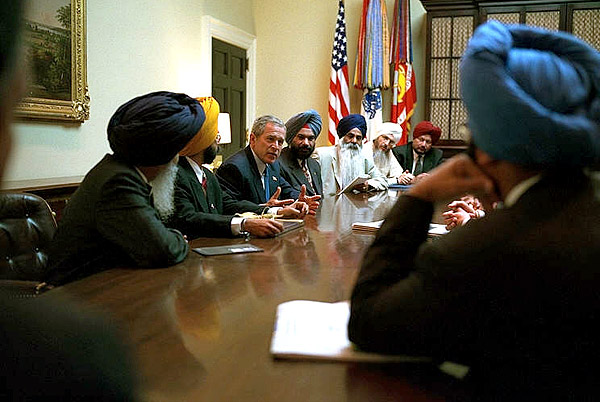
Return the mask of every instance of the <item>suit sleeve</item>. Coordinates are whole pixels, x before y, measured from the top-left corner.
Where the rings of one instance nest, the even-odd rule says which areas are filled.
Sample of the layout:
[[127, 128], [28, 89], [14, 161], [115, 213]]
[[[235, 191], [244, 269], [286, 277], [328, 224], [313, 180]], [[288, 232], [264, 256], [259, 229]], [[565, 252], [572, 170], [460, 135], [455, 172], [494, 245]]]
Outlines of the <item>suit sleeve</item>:
[[139, 183], [130, 176], [118, 176], [105, 183], [100, 198], [95, 206], [97, 227], [102, 236], [119, 247], [141, 267], [161, 267], [173, 265], [184, 260], [189, 250], [189, 246], [179, 231], [167, 228], [159, 218], [157, 212], [150, 204], [145, 190], [141, 188]]
[[216, 173], [221, 189], [228, 194], [233, 199], [239, 201], [244, 199], [243, 194], [243, 184], [244, 178], [241, 172], [235, 164], [231, 163], [225, 163], [220, 166]]
[[473, 339], [469, 336], [478, 331], [468, 326], [480, 325], [482, 318], [475, 315], [476, 308], [469, 301], [469, 282], [464, 275], [467, 266], [460, 255], [454, 255], [445, 251], [448, 246], [438, 244], [445, 239], [427, 243], [427, 234], [433, 211], [431, 204], [409, 196], [402, 196], [380, 229], [373, 244], [366, 253], [351, 299], [351, 315], [348, 328], [349, 339], [361, 348], [371, 352], [451, 357], [458, 354], [463, 358]]
[[[190, 238], [203, 237], [227, 237], [232, 236], [231, 223], [232, 216], [208, 213], [197, 210], [193, 202], [193, 189], [187, 179], [183, 177], [179, 173], [175, 191], [175, 213], [173, 217], [169, 222], [169, 226], [179, 230]], [[202, 190], [200, 185], [200, 192]]]
[[292, 199], [296, 200], [297, 199], [299, 195], [299, 191], [293, 188], [293, 186], [285, 179], [281, 173], [281, 168], [280, 170], [280, 178], [279, 185], [281, 188], [281, 194], [280, 199]]

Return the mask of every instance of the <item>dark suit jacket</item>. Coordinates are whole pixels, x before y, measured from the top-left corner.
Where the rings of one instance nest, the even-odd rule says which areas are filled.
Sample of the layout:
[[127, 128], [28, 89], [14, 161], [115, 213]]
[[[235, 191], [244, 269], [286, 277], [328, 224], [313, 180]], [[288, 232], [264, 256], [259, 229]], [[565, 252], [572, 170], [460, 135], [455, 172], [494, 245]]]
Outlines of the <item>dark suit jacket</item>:
[[[268, 201], [265, 197], [265, 192], [262, 184], [260, 175], [255, 160], [249, 145], [230, 157], [222, 164], [216, 172], [216, 175], [223, 191], [228, 192], [231, 197], [237, 200], [246, 200], [258, 204], [263, 204]], [[282, 189], [279, 199], [297, 199], [299, 192], [292, 187], [281, 175], [279, 162], [276, 161], [270, 165], [269, 188], [271, 197], [278, 186]]]
[[201, 185], [191, 165], [185, 157], [180, 157], [175, 192], [175, 205], [176, 211], [168, 225], [179, 230], [190, 238], [202, 237], [231, 237], [231, 219], [235, 213], [248, 211], [257, 213], [261, 213], [264, 208], [254, 203], [245, 200], [239, 201], [235, 200], [227, 193], [222, 191], [215, 175], [209, 170], [203, 167], [203, 171], [207, 179], [207, 190], [205, 195]]
[[[395, 147], [391, 150], [404, 170], [408, 170], [412, 172], [412, 166], [414, 161], [413, 154], [412, 141], [407, 144]], [[441, 164], [443, 155], [442, 150], [435, 148], [431, 148], [430, 151], [425, 154], [423, 161], [423, 172], [429, 172]]]
[[560, 384], [594, 373], [600, 352], [600, 296], [600, 205], [589, 179], [581, 173], [568, 175], [552, 172], [529, 189], [512, 207], [488, 212], [486, 217], [472, 222], [430, 242], [425, 242], [434, 205], [409, 196], [400, 197], [366, 254], [351, 298], [350, 339], [366, 351], [432, 356], [469, 365], [477, 372], [499, 372], [511, 379], [506, 385], [518, 384], [535, 389], [533, 382]]
[[118, 160], [112, 155], [106, 155], [87, 175], [77, 190], [70, 199], [59, 225], [49, 251], [49, 274], [45, 281], [52, 284], [60, 284], [89, 275], [109, 267], [130, 266], [153, 268], [166, 267], [180, 262], [186, 257], [189, 247], [179, 230], [165, 228], [152, 204], [149, 184], [145, 183], [134, 167]]
[[306, 185], [307, 191], [307, 195], [311, 196], [317, 194], [322, 195], [323, 191], [320, 164], [314, 159], [309, 157], [306, 162], [313, 182], [314, 190], [310, 185], [302, 169], [299, 165], [297, 159], [293, 157], [293, 156], [288, 146], [282, 150], [281, 155], [279, 159], [282, 177], [296, 190], [300, 191], [302, 184]]

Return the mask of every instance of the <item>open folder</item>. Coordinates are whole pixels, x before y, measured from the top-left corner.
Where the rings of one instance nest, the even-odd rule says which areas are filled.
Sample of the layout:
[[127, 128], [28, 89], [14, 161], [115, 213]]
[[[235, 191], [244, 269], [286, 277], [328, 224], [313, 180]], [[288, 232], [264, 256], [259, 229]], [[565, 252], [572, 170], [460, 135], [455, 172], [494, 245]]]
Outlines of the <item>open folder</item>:
[[355, 186], [366, 183], [370, 178], [368, 175], [361, 175], [356, 177], [353, 181], [346, 186], [340, 191], [335, 195], [337, 195], [351, 191]]

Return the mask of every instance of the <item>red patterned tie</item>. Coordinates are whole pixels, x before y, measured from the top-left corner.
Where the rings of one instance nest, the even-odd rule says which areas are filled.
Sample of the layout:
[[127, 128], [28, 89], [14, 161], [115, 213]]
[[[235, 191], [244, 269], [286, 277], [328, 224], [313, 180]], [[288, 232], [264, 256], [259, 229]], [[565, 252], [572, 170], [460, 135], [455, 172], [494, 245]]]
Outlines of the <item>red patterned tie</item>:
[[306, 160], [303, 160], [301, 164], [302, 169], [305, 176], [312, 190], [313, 189], [314, 189], [311, 175], [309, 169], [308, 171]]

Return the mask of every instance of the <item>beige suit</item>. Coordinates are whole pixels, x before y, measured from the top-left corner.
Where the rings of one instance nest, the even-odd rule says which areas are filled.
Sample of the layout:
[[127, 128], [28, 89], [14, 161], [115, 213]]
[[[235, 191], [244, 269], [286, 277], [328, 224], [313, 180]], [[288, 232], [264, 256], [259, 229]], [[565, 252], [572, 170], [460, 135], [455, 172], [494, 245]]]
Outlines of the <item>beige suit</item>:
[[[323, 185], [323, 195], [330, 195], [338, 193], [343, 188], [342, 183], [342, 177], [340, 169], [339, 156], [339, 151], [337, 146], [331, 146], [327, 147], [320, 147], [316, 149], [312, 156], [319, 161], [321, 168], [321, 174]], [[370, 177], [367, 183], [377, 190], [385, 190], [388, 186], [386, 179], [379, 171], [374, 164], [373, 159], [368, 157], [365, 153], [361, 153], [364, 163], [364, 173]]]

